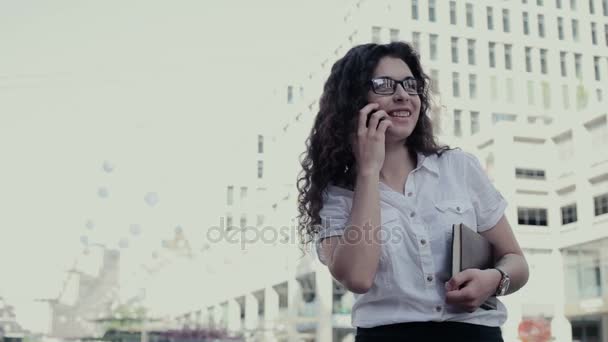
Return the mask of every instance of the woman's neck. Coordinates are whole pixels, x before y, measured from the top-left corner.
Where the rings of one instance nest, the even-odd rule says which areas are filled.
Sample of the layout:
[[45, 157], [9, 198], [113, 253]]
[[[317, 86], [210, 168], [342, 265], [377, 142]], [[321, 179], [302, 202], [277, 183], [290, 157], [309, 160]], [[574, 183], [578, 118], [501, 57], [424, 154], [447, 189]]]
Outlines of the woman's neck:
[[380, 180], [393, 188], [397, 187], [398, 188], [403, 189], [407, 176], [412, 170], [416, 168], [417, 159], [416, 154], [412, 154], [407, 147], [402, 144], [387, 144], [385, 151], [385, 160], [382, 168], [380, 172]]

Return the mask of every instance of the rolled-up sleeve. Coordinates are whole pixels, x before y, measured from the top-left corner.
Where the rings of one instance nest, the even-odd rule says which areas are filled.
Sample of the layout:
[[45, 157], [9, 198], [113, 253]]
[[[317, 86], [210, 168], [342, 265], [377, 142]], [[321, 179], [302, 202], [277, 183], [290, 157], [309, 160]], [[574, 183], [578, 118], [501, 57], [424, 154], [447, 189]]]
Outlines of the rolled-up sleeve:
[[323, 206], [319, 213], [322, 223], [316, 239], [316, 252], [321, 263], [327, 265], [327, 261], [321, 250], [321, 241], [326, 238], [334, 236], [339, 236], [343, 235], [347, 221], [349, 217], [352, 203], [348, 196], [337, 192], [333, 186], [332, 186], [323, 194]]
[[472, 202], [475, 211], [477, 222], [477, 231], [482, 232], [493, 228], [498, 222], [503, 215], [507, 206], [507, 202], [498, 190], [493, 185], [477, 158], [473, 155], [469, 153], [464, 153], [464, 171], [468, 192]]

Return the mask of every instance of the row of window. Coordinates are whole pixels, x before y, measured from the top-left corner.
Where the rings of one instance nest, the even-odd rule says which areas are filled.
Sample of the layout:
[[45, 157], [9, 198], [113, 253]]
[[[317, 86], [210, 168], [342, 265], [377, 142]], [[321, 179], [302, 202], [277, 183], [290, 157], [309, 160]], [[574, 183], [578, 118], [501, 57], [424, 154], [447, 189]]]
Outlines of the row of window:
[[[588, 101], [589, 94], [584, 86], [580, 85], [576, 85], [562, 84], [560, 97], [562, 101], [563, 110], [571, 107], [570, 99], [572, 90], [576, 90], [576, 107], [580, 109], [585, 107]], [[504, 94], [506, 102], [511, 103], [515, 103], [515, 87], [513, 78], [508, 77], [504, 79], [504, 91], [499, 92], [499, 81], [497, 75], [491, 75], [489, 79], [490, 93], [491, 100], [499, 100], [499, 94]], [[540, 81], [540, 89], [542, 97], [542, 106], [546, 109], [552, 108], [551, 84], [546, 81]], [[537, 105], [536, 93], [537, 93], [536, 84], [539, 83], [528, 79], [526, 83], [527, 91], [527, 104], [533, 106]], [[461, 90], [461, 76], [459, 72], [452, 72], [451, 88], [453, 97], [458, 98], [462, 97]], [[476, 74], [468, 74], [468, 90], [470, 99], [477, 99], [478, 95], [478, 78]], [[439, 72], [435, 69], [431, 69], [431, 92], [435, 94], [439, 93]], [[595, 90], [596, 99], [599, 103], [604, 99], [601, 87]]]
[[[474, 11], [474, 6], [472, 2], [464, 4], [466, 13], [465, 18], [465, 25], [470, 28], [474, 28], [475, 24]], [[435, 0], [428, 0], [428, 20], [431, 22], [437, 22], [437, 4], [442, 3]], [[502, 31], [506, 33], [511, 32], [510, 21], [510, 10], [505, 8], [501, 9], [502, 19]], [[489, 30], [495, 30], [494, 15], [494, 8], [490, 6], [486, 6], [486, 28]], [[454, 25], [458, 25], [457, 6], [457, 1], [450, 1], [449, 6], [449, 10], [450, 24]], [[411, 0], [411, 18], [414, 20], [420, 20], [420, 8], [418, 0]], [[604, 16], [608, 16], [608, 0], [602, 0], [602, 12]], [[595, 6], [593, 3], [594, 0], [589, 0], [589, 9], [591, 14], [595, 14]], [[562, 9], [561, 1], [557, 1], [555, 6], [559, 9]], [[576, 4], [572, 5], [572, 0], [571, 1], [571, 10], [576, 10]]]
[[[224, 227], [226, 230], [230, 230], [235, 228], [233, 221], [233, 217], [231, 214], [227, 214], [226, 219], [226, 226]], [[239, 227], [242, 228], [246, 228], [247, 224], [247, 216], [243, 214], [240, 218]], [[263, 225], [265, 220], [265, 219], [264, 215], [259, 214], [261, 215], [257, 215], [256, 226], [258, 227]]]
[[[534, 208], [518, 207], [518, 224], [524, 225], [548, 226], [547, 215], [547, 209], [543, 208]], [[577, 207], [576, 203], [574, 203], [561, 207], [561, 217], [562, 225], [577, 222]], [[608, 193], [597, 196], [594, 197], [594, 215], [599, 216], [608, 213]]]
[[[601, 1], [602, 11], [604, 16], [608, 16], [608, 0], [587, 0], [588, 4], [589, 14], [596, 14], [596, 6], [595, 1]], [[578, 10], [578, 6], [579, 0], [569, 0], [569, 8], [572, 12]], [[564, 8], [563, 4], [563, 0], [555, 0], [555, 5], [556, 9], [562, 9]], [[545, 6], [545, 0], [536, 0], [536, 6]], [[522, 4], [527, 4], [529, 0], [522, 0]]]

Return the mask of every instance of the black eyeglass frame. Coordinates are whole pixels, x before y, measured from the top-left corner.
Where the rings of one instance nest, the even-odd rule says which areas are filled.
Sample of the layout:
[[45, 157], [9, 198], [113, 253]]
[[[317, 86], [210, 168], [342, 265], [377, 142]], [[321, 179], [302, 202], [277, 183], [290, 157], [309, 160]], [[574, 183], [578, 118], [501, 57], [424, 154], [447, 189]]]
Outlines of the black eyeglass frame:
[[[384, 76], [386, 77], [381, 77], [373, 78], [370, 82], [370, 87], [372, 91], [376, 94], [381, 95], [393, 95], [396, 91], [399, 83], [407, 93], [411, 95], [419, 95], [423, 92], [422, 85], [421, 81], [413, 77], [409, 76], [404, 79], [400, 81]], [[392, 92], [388, 93], [377, 92], [375, 85], [376, 85], [375, 81], [381, 81], [388, 80], [393, 81]], [[414, 89], [416, 89], [414, 93], [411, 88], [408, 92], [408, 87], [406, 87], [406, 83], [411, 81], [415, 81], [415, 85]]]

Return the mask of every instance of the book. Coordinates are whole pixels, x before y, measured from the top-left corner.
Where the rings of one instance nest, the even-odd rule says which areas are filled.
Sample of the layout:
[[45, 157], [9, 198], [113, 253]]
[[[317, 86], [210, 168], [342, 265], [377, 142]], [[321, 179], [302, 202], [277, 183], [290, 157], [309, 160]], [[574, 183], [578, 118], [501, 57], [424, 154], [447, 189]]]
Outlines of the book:
[[[474, 268], [483, 270], [494, 267], [494, 257], [492, 244], [484, 237], [461, 222], [452, 226], [453, 231], [452, 252], [452, 276], [467, 269]], [[480, 307], [487, 310], [497, 310], [497, 300], [494, 295], [485, 301]]]

